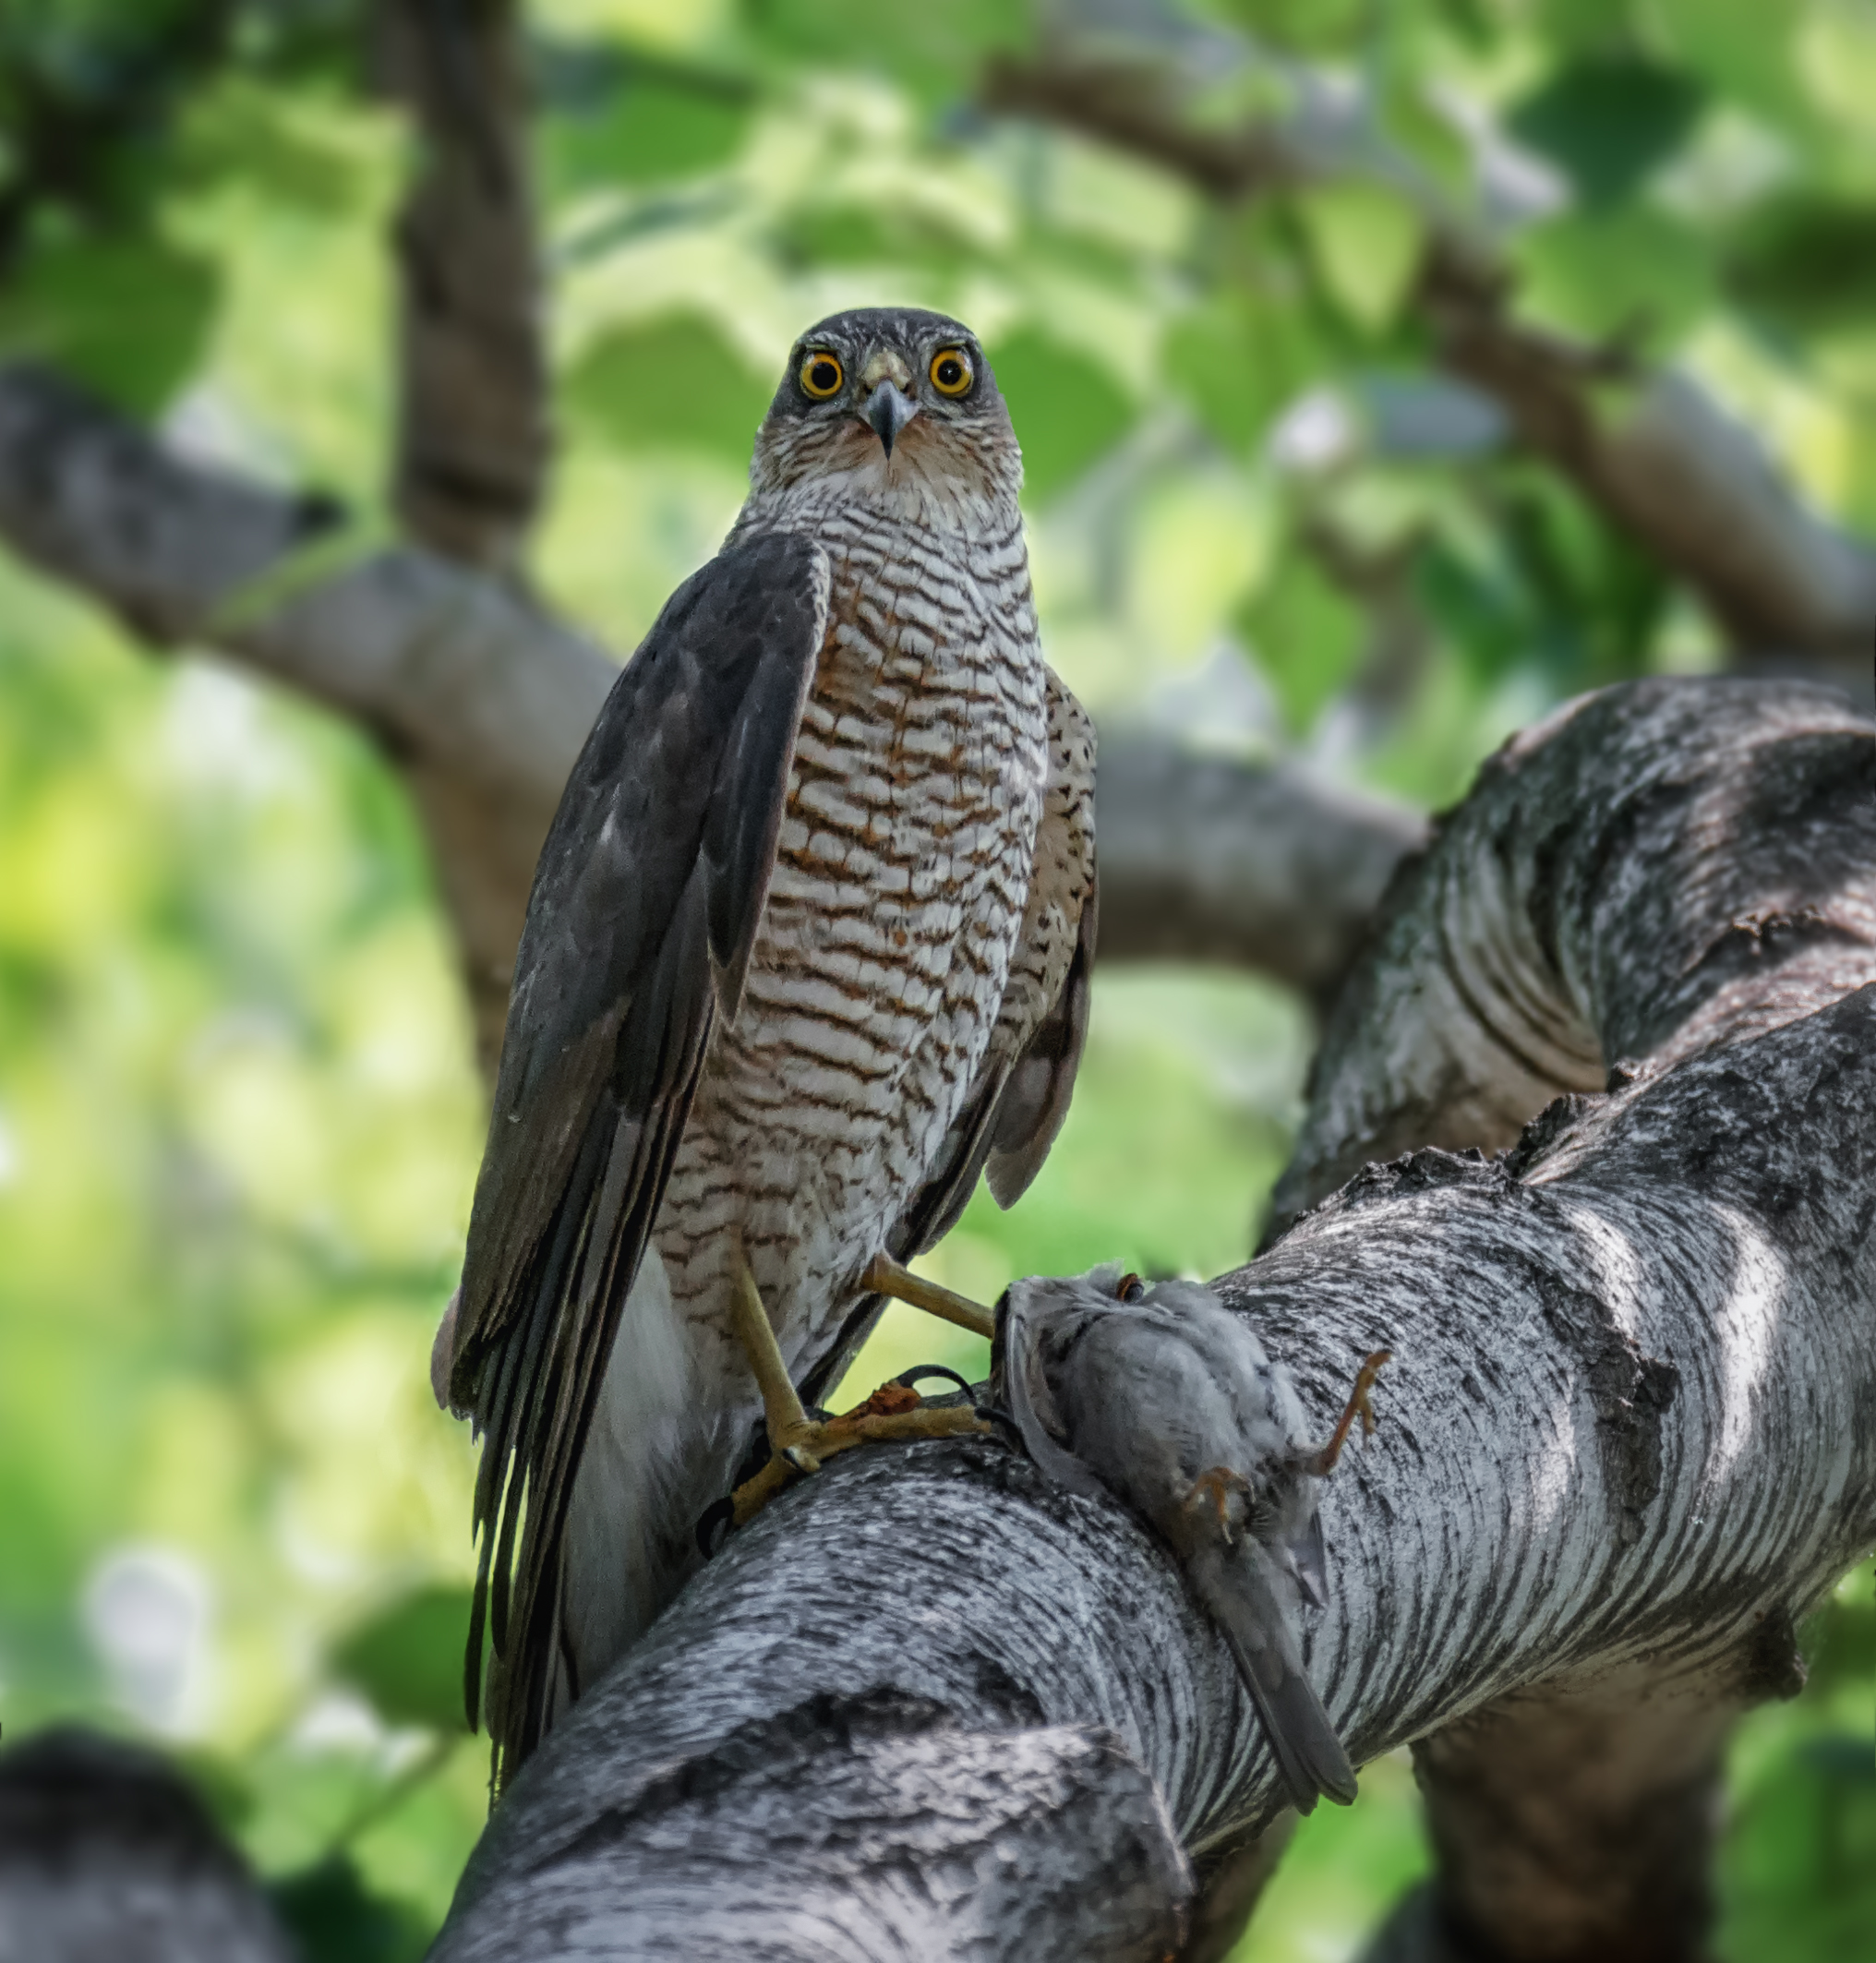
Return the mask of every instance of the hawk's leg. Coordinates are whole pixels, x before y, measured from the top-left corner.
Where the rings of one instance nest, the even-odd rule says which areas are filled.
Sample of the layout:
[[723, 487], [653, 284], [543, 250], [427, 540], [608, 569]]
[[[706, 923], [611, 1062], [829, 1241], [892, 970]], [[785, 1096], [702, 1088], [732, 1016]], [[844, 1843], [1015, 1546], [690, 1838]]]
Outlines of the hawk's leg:
[[738, 1258], [732, 1313], [737, 1335], [755, 1376], [763, 1397], [771, 1450], [800, 1472], [818, 1471], [818, 1461], [809, 1447], [818, 1427], [806, 1415], [777, 1344], [770, 1319], [746, 1259]]
[[732, 1494], [732, 1523], [740, 1527], [786, 1484], [790, 1472], [812, 1473], [827, 1456], [867, 1442], [951, 1436], [991, 1429], [969, 1406], [928, 1407], [898, 1386], [885, 1386], [855, 1410], [823, 1422], [809, 1418], [794, 1388], [748, 1263], [740, 1260], [733, 1301], [736, 1331], [761, 1389], [773, 1455], [765, 1467]]
[[1317, 1476], [1325, 1476], [1332, 1471], [1356, 1418], [1360, 1418], [1365, 1440], [1372, 1436], [1377, 1427], [1369, 1394], [1382, 1367], [1391, 1359], [1391, 1351], [1385, 1349], [1374, 1352], [1363, 1362], [1345, 1408], [1329, 1441], [1305, 1461], [1304, 1470]]
[[884, 1253], [874, 1255], [859, 1280], [862, 1290], [906, 1302], [948, 1322], [990, 1340], [995, 1331], [993, 1313], [968, 1298], [919, 1276]]

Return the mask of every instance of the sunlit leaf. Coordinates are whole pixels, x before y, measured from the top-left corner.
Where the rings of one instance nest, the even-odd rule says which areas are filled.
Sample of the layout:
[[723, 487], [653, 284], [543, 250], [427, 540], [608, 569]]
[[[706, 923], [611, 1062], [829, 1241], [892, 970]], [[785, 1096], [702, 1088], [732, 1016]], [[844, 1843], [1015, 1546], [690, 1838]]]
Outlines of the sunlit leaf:
[[1757, 0], [1653, 0], [1652, 16], [1674, 55], [1714, 85], [1759, 113], [1790, 126], [1805, 124], [1810, 112], [1794, 64], [1794, 34], [1804, 6]]
[[1323, 282], [1334, 299], [1356, 323], [1371, 331], [1384, 327], [1397, 313], [1416, 268], [1421, 247], [1421, 228], [1417, 217], [1402, 199], [1380, 187], [1344, 182], [1314, 188], [1297, 202]]
[[1711, 246], [1702, 236], [1660, 211], [1633, 203], [1609, 213], [1570, 213], [1534, 228], [1519, 240], [1517, 257], [1524, 277], [1519, 290], [1521, 306], [1533, 319], [1586, 339], [1635, 338], [1653, 350], [1669, 346], [1713, 302], [1718, 279]]
[[1308, 555], [1293, 548], [1240, 618], [1259, 668], [1275, 692], [1291, 729], [1299, 735], [1308, 732], [1325, 705], [1346, 685], [1361, 655], [1364, 623], [1359, 611]]
[[1262, 436], [1275, 415], [1305, 390], [1322, 369], [1322, 350], [1295, 307], [1233, 298], [1217, 298], [1182, 317], [1169, 333], [1165, 357], [1167, 376], [1200, 421], [1229, 447], [1242, 452]]

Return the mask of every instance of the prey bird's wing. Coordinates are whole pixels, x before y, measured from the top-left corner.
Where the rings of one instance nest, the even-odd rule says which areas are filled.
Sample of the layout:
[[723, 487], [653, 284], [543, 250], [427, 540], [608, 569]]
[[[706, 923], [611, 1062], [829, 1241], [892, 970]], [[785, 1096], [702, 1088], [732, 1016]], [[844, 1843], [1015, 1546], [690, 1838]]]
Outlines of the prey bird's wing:
[[725, 551], [679, 587], [614, 686], [573, 769], [538, 862], [518, 957], [487, 1150], [474, 1201], [450, 1378], [451, 1399], [486, 1435], [474, 1506], [481, 1545], [468, 1667], [472, 1725], [486, 1613], [503, 1669], [489, 1697], [499, 1757], [511, 1766], [538, 1736], [561, 1540], [571, 1488], [620, 1315], [646, 1246], [691, 1102], [716, 1018], [734, 1018], [767, 893], [805, 698], [826, 628], [830, 570], [818, 546], [786, 535], [758, 535]]

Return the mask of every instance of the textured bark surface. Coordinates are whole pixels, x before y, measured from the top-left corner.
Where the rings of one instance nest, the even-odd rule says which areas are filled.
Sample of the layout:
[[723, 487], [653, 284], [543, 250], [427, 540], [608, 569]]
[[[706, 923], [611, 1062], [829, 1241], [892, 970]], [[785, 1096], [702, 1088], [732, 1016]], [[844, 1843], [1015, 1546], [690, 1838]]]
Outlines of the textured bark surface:
[[1374, 952], [1339, 1000], [1312, 1069], [1305, 1122], [1271, 1205], [1276, 1228], [1365, 1165], [1424, 1145], [1496, 1150], [1511, 1145], [1528, 1116], [1557, 1096], [1601, 1090], [1612, 1068], [1646, 1058], [1654, 1066], [1710, 1042], [1772, 1027], [1870, 979], [1876, 956], [1876, 765], [1870, 726], [1834, 690], [1740, 680], [1706, 683], [1651, 682], [1578, 700], [1507, 744], [1485, 767], [1470, 798], [1439, 825], [1436, 851], [1400, 876], [1374, 925]]
[[[1876, 951], [1866, 939], [1828, 967], [1745, 959], [1738, 988], [1687, 982], [1655, 912], [1638, 905], [1591, 909], [1586, 971], [1666, 1061], [1548, 1112], [1502, 1161], [1431, 1150], [1363, 1173], [1219, 1288], [1290, 1362], [1313, 1420], [1327, 1426], [1363, 1353], [1390, 1344], [1378, 1438], [1329, 1483], [1323, 1503], [1335, 1596], [1311, 1632], [1312, 1674], [1356, 1760], [1424, 1738], [1451, 1878], [1438, 1915], [1487, 1956], [1634, 1955], [1635, 1864], [1597, 1861], [1561, 1770], [1600, 1727], [1605, 1798], [1654, 1793], [1659, 1861], [1683, 1862], [1679, 1894], [1655, 1884], [1678, 1929], [1699, 1920], [1699, 1843], [1673, 1823], [1699, 1811], [1726, 1717], [1790, 1683], [1791, 1624], [1876, 1537]], [[1196, 1875], [1276, 1812], [1274, 1774], [1227, 1656], [1160, 1548], [1114, 1504], [1064, 1495], [1003, 1443], [972, 1440], [853, 1453], [794, 1487], [735, 1539], [515, 1782], [469, 1868], [439, 1957], [738, 1955], [759, 1928], [766, 1955], [1159, 1957], [1197, 1909]], [[1755, 837], [1769, 745], [1778, 783], [1810, 782], [1813, 855], [1866, 901], [1875, 869], [1845, 776], [1868, 788], [1875, 738], [1804, 691], [1678, 683], [1602, 697], [1521, 750], [1532, 767], [1590, 726], [1614, 749], [1677, 760], [1680, 826]], [[1460, 864], [1484, 882], [1442, 944], [1461, 965], [1511, 934], [1509, 886], [1459, 819], [1446, 828], [1395, 905], [1440, 904]], [[1623, 892], [1649, 827], [1605, 823], [1620, 780], [1559, 772], [1557, 847], [1599, 837], [1596, 886]], [[1755, 888], [1709, 877], [1678, 916], [1697, 948], [1719, 945], [1735, 919], [1785, 904], [1775, 865]], [[1543, 1928], [1503, 1921], [1537, 1872], [1554, 1877]], [[1838, 908], [1821, 869], [1811, 901]]]

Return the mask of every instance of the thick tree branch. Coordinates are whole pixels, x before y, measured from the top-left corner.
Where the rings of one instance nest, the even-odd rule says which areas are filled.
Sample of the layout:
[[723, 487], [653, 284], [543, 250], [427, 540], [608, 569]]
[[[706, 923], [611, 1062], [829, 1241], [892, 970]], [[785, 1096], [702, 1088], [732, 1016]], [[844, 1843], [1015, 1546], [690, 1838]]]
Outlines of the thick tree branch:
[[511, 0], [379, 0], [380, 38], [390, 86], [410, 104], [421, 141], [418, 173], [396, 224], [392, 245], [400, 276], [400, 415], [394, 502], [410, 537], [452, 558], [504, 572], [515, 571], [541, 497], [549, 445], [537, 243], [527, 154], [520, 38]]
[[1193, 78], [1145, 54], [1082, 47], [1064, 37], [1032, 59], [1003, 58], [989, 68], [981, 93], [987, 107], [1066, 126], [1161, 164], [1221, 200], [1263, 195], [1329, 177], [1358, 176], [1387, 185], [1421, 214], [1428, 241], [1417, 301], [1445, 366], [1499, 403], [1525, 445], [1552, 463], [1617, 524], [1690, 584], [1747, 661], [1801, 658], [1863, 699], [1870, 694], [1870, 625], [1876, 613], [1876, 551], [1807, 511], [1753, 438], [1686, 376], [1581, 348], [1518, 322], [1509, 312], [1509, 273], [1493, 246], [1342, 97], [1305, 94], [1293, 117], [1220, 128], [1192, 114]]
[[[1585, 1027], [1624, 1027], [1665, 1060], [1547, 1114], [1501, 1162], [1430, 1151], [1364, 1173], [1220, 1289], [1291, 1363], [1312, 1415], [1326, 1422], [1365, 1349], [1391, 1344], [1380, 1439], [1329, 1483], [1324, 1503], [1335, 1597], [1312, 1633], [1312, 1673], [1358, 1761], [1473, 1715], [1483, 1766], [1505, 1711], [1657, 1709], [1666, 1766], [1655, 1790], [1697, 1793], [1726, 1716], [1789, 1683], [1791, 1623], [1876, 1536], [1876, 945], [1848, 936], [1833, 962], [1812, 959], [1815, 934], [1782, 961], [1726, 953], [1737, 920], [1767, 921], [1788, 900], [1782, 865], [1752, 852], [1778, 801], [1838, 875], [1810, 881], [1810, 902], [1833, 923], [1870, 905], [1876, 866], [1846, 776], [1867, 789], [1874, 737], [1803, 690], [1686, 684], [1617, 691], [1509, 753], [1478, 800], [1503, 809], [1523, 774], [1552, 783], [1560, 939], [1587, 988]], [[1158, 1957], [1193, 1905], [1194, 1869], [1277, 1810], [1274, 1773], [1229, 1660], [1164, 1551], [1115, 1506], [1065, 1496], [1003, 1444], [969, 1440], [855, 1453], [793, 1488], [734, 1540], [515, 1781], [473, 1861], [437, 1952], [440, 1957], [723, 1956], [815, 1957]], [[1392, 909], [1461, 973], [1536, 933], [1545, 906], [1494, 866], [1463, 817], [1444, 831]], [[1632, 759], [1655, 753], [1654, 813], [1699, 841], [1724, 833], [1758, 874], [1711, 863], [1663, 933], [1660, 908], [1597, 904], [1662, 862], [1618, 773], [1555, 767], [1593, 729]], [[1615, 1954], [1625, 1902], [1575, 1891], [1576, 1955]], [[1721, 983], [1686, 970], [1687, 947], [1718, 951]]]
[[1340, 999], [1312, 1071], [1307, 1114], [1293, 1159], [1272, 1198], [1278, 1228], [1371, 1162], [1425, 1145], [1497, 1150], [1512, 1144], [1529, 1115], [1556, 1096], [1601, 1090], [1608, 1076], [1767, 1028], [1858, 986], [1876, 969], [1876, 756], [1869, 726], [1829, 690], [1737, 680], [1696, 688], [1661, 681], [1581, 699], [1513, 741], [1486, 765], [1470, 799], [1440, 825], [1437, 850], [1401, 877], [1375, 925], [1374, 952]]

